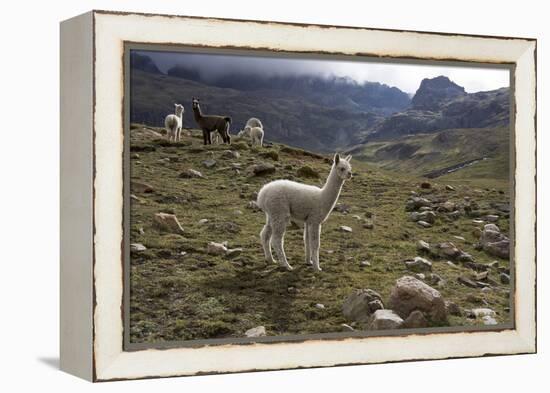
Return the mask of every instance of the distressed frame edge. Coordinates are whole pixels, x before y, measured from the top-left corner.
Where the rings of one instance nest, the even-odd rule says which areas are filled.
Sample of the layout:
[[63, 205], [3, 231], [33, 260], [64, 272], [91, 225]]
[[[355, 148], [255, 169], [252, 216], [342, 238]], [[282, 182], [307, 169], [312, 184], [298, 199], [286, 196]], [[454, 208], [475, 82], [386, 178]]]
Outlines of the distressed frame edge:
[[[521, 334], [517, 337], [522, 342], [524, 351], [513, 352], [511, 353], [531, 353], [536, 352], [536, 313], [533, 314], [535, 324], [533, 327], [534, 332], [525, 332], [523, 328], [521, 330], [525, 335]], [[103, 369], [99, 378], [93, 378], [99, 381], [104, 380], [129, 379], [169, 376], [202, 374], [202, 372], [197, 372], [189, 374], [180, 373], [165, 375], [160, 375], [124, 377], [119, 378], [115, 376], [108, 377], [109, 372], [102, 373], [108, 370]], [[534, 87], [536, 90], [536, 40], [527, 39], [527, 44], [532, 43], [533, 52], [535, 53], [534, 61], [535, 83]], [[393, 361], [425, 360], [441, 358], [448, 358], [448, 356], [430, 357], [418, 359], [419, 358], [411, 359], [403, 358]], [[534, 126], [531, 130], [536, 141], [536, 95], [533, 102], [534, 106], [534, 113], [535, 119]], [[499, 355], [507, 353], [498, 353], [456, 356], [457, 357], [465, 357], [491, 355]], [[217, 371], [213, 373], [230, 372], [241, 372], [246, 370], [240, 370], [236, 371]], [[379, 362], [362, 362], [360, 363], [344, 363], [347, 364], [381, 363]], [[325, 367], [322, 365], [309, 365], [308, 367]], [[292, 368], [300, 368], [300, 366], [295, 367], [283, 367], [275, 369]], [[120, 358], [113, 359], [113, 364], [117, 363]], [[536, 215], [532, 218], [536, 225]], [[426, 33], [430, 36], [438, 33]], [[335, 366], [339, 364], [331, 364], [325, 366]], [[284, 23], [274, 22], [274, 24], [279, 24], [284, 25]], [[532, 300], [536, 300], [536, 287], [535, 290], [535, 296]], [[536, 175], [536, 161], [535, 163], [535, 177]], [[533, 229], [536, 235], [536, 226]], [[450, 34], [453, 36], [462, 36], [460, 35]], [[536, 176], [534, 185], [536, 188]], [[536, 194], [535, 196], [535, 208], [536, 206]], [[536, 269], [534, 279], [536, 280]], [[502, 37], [495, 37], [501, 40]], [[536, 257], [536, 248], [535, 250], [535, 259]], [[469, 35], [461, 35], [469, 37]], [[536, 150], [536, 142], [535, 144], [535, 152]], [[399, 32], [394, 33], [399, 35]], [[110, 15], [114, 14], [109, 12]], [[264, 370], [270, 370], [268, 368]]]
[[60, 259], [59, 304], [60, 308], [59, 321], [60, 325], [59, 338], [60, 370], [89, 381], [95, 380], [93, 344], [93, 229], [93, 114], [93, 48], [94, 44], [93, 29], [94, 12], [90, 11], [60, 23], [60, 166]]

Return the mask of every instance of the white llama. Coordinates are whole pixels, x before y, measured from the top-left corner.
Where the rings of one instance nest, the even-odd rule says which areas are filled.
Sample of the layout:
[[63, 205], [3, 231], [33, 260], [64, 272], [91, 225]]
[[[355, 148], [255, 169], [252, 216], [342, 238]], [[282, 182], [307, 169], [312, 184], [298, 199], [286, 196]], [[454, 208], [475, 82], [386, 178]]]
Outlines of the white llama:
[[264, 185], [258, 195], [257, 204], [266, 213], [266, 223], [260, 234], [265, 257], [268, 262], [274, 262], [271, 250], [271, 244], [274, 248], [280, 265], [292, 271], [284, 251], [284, 233], [289, 222], [304, 223], [304, 233], [305, 259], [307, 264], [312, 264], [316, 271], [321, 271], [319, 263], [319, 256], [321, 224], [327, 220], [337, 201], [344, 181], [352, 177], [350, 161], [351, 155], [342, 160], [337, 153], [334, 158], [334, 162], [325, 184], [322, 188], [286, 180], [277, 180]]
[[259, 127], [248, 127], [247, 125], [243, 131], [243, 135], [246, 136], [250, 137], [252, 146], [258, 146], [263, 147], [264, 132], [263, 128]]
[[179, 141], [180, 139], [183, 121], [184, 107], [179, 104], [175, 104], [175, 114], [171, 114], [165, 117], [165, 126], [167, 134], [169, 141]]

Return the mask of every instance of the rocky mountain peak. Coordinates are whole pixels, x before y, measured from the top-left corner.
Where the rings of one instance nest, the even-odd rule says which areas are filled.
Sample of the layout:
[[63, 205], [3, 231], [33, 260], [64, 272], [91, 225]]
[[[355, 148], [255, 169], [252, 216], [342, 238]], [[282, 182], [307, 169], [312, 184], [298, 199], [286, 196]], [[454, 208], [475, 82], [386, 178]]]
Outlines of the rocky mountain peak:
[[411, 102], [412, 108], [416, 109], [435, 110], [439, 109], [447, 101], [457, 97], [466, 95], [464, 88], [451, 81], [447, 76], [439, 76], [434, 78], [427, 78], [423, 79], [418, 89]]

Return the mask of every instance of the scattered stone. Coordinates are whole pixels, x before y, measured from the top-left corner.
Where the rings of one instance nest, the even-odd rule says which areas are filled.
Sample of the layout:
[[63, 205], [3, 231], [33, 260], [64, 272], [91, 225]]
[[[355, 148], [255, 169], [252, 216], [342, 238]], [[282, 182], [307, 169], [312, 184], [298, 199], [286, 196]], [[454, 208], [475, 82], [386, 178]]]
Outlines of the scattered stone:
[[465, 238], [461, 236], [455, 236], [457, 235], [453, 236], [454, 238], [461, 241], [465, 241], [466, 240]]
[[360, 322], [367, 322], [370, 316], [377, 309], [372, 309], [371, 303], [377, 300], [382, 304], [383, 304], [381, 296], [376, 292], [370, 289], [359, 289], [351, 293], [344, 302], [342, 308], [343, 315], [349, 320]]
[[445, 258], [456, 259], [462, 255], [462, 251], [457, 248], [452, 242], [442, 242], [444, 243], [437, 244], [434, 251], [437, 255], [443, 258]]
[[430, 244], [422, 240], [418, 240], [416, 247], [417, 251], [422, 252], [430, 252]]
[[217, 163], [214, 159], [211, 158], [203, 161], [202, 160], [202, 165], [206, 168], [211, 168], [215, 167]]
[[489, 254], [495, 256], [505, 259], [509, 259], [509, 239], [505, 235], [501, 233], [499, 228], [494, 224], [486, 224], [481, 234], [480, 239], [480, 244], [483, 250]]
[[503, 272], [499, 274], [500, 282], [505, 285], [510, 283], [510, 276], [507, 274]]
[[472, 309], [471, 311], [476, 318], [482, 318], [486, 316], [495, 317], [496, 315], [495, 311], [491, 310], [493, 309], [485, 308], [475, 308], [477, 309]]
[[131, 159], [140, 159], [140, 155], [138, 153], [135, 153], [131, 154]]
[[226, 150], [222, 153], [221, 157], [223, 158], [230, 159], [238, 159], [240, 158], [240, 154], [238, 151]]
[[414, 275], [417, 279], [421, 280], [425, 280], [426, 276], [422, 273], [418, 273]]
[[372, 313], [373, 312], [377, 310], [385, 308], [384, 307], [381, 301], [377, 299], [378, 300], [374, 300], [368, 303], [369, 309]]
[[150, 193], [154, 192], [154, 188], [148, 184], [140, 182], [134, 181], [132, 179], [131, 184], [131, 190], [132, 188], [135, 192], [142, 193]]
[[447, 214], [447, 218], [448, 217], [453, 220], [456, 220], [460, 218], [461, 214], [459, 210], [455, 210]]
[[401, 318], [407, 318], [413, 310], [418, 310], [424, 312], [426, 318], [430, 321], [437, 324], [447, 324], [447, 313], [444, 300], [438, 291], [421, 281], [411, 276], [404, 276], [397, 280], [395, 287], [392, 289], [389, 300], [389, 308], [395, 311]]
[[356, 330], [353, 327], [347, 324], [343, 323], [342, 325], [341, 323], [342, 330], [345, 332], [350, 332]]
[[352, 218], [359, 220], [362, 220], [361, 216], [357, 215], [352, 215]]
[[407, 200], [406, 205], [405, 207], [406, 211], [413, 211], [425, 206], [430, 207], [432, 206], [432, 203], [427, 199], [426, 198], [414, 196]]
[[405, 320], [403, 323], [402, 327], [405, 328], [423, 328], [428, 327], [429, 323], [424, 314], [424, 313], [418, 310], [413, 310]]
[[435, 223], [436, 215], [433, 211], [429, 210], [421, 212], [412, 212], [410, 215], [410, 219], [415, 222], [422, 221], [424, 221], [428, 223], [433, 224]]
[[426, 228], [430, 228], [432, 225], [427, 222], [423, 221], [417, 221], [417, 224], [421, 227]]
[[497, 325], [498, 323], [494, 317], [490, 316], [484, 316], [483, 318], [482, 316], [482, 320], [484, 324], [485, 325]]
[[400, 328], [404, 321], [401, 317], [391, 310], [380, 309], [375, 311], [370, 320], [368, 327], [371, 330], [377, 330], [396, 329]]
[[291, 294], [295, 294], [299, 292], [298, 291], [296, 287], [291, 286], [287, 288], [287, 292]]
[[448, 201], [447, 201], [440, 205], [438, 209], [444, 212], [452, 212], [456, 210], [456, 204], [452, 202]]
[[429, 271], [433, 270], [432, 269], [432, 263], [426, 259], [421, 257], [416, 256], [413, 260], [409, 260], [405, 261], [405, 265], [407, 269], [413, 272], [419, 273]]
[[130, 245], [130, 250], [133, 252], [138, 252], [147, 250], [147, 249], [143, 244], [139, 243], [133, 243], [131, 244]]
[[455, 191], [455, 188], [450, 185], [446, 185], [445, 188], [447, 191]]
[[433, 210], [432, 207], [426, 206], [422, 206], [424, 207], [421, 207], [417, 210], [420, 212], [431, 211]]
[[205, 224], [209, 222], [209, 220], [205, 218], [201, 219], [197, 222], [201, 225]]
[[208, 254], [217, 255], [224, 255], [226, 254], [228, 250], [225, 244], [214, 242], [209, 242], [207, 246], [207, 252]]
[[138, 230], [138, 231], [141, 235], [145, 234], [145, 232], [143, 228], [144, 227], [140, 227]]
[[351, 206], [345, 204], [339, 203], [337, 203], [333, 210], [340, 213], [346, 214], [350, 213], [351, 209]]
[[250, 169], [255, 176], [261, 176], [269, 174], [275, 173], [276, 169], [274, 165], [269, 163], [260, 163], [251, 166]]
[[485, 221], [492, 222], [497, 222], [499, 220], [499, 216], [497, 215], [487, 215], [483, 217]]
[[318, 303], [316, 305], [315, 303], [315, 308], [320, 309], [325, 309], [325, 308], [324, 304]]
[[175, 214], [161, 213], [163, 212], [154, 214], [154, 225], [162, 231], [170, 232], [171, 233], [182, 234], [184, 231]]
[[180, 178], [204, 178], [203, 174], [200, 172], [196, 170], [192, 169], [188, 168], [190, 169], [186, 169], [182, 172], [179, 175]]
[[245, 332], [245, 336], [251, 338], [255, 338], [259, 337], [266, 336], [266, 330], [264, 326], [258, 326], [254, 328], [252, 328], [250, 329]]
[[131, 200], [136, 202], [140, 202], [140, 200], [136, 195], [132, 194], [131, 193], [130, 198]]
[[480, 281], [487, 280], [488, 278], [488, 271], [484, 271], [479, 273], [478, 273], [474, 275], [474, 280], [476, 281]]
[[462, 312], [460, 308], [456, 303], [450, 301], [446, 301], [448, 302], [445, 302], [446, 308], [449, 315], [458, 316], [462, 316]]
[[372, 221], [370, 220], [365, 220], [363, 223], [363, 228], [368, 229], [373, 229], [374, 227], [374, 225]]
[[230, 258], [234, 258], [238, 256], [242, 253], [243, 249], [241, 248], [236, 248], [232, 249], [227, 249], [226, 254], [227, 257]]
[[457, 281], [461, 284], [462, 284], [471, 288], [477, 288], [477, 284], [472, 280], [464, 276], [459, 276], [457, 279]]
[[319, 178], [320, 176], [318, 172], [309, 166], [306, 166], [308, 165], [300, 167], [297, 171], [297, 176], [305, 178]]
[[451, 261], [446, 261], [446, 264], [450, 266], [451, 267], [456, 268], [460, 267]]
[[359, 265], [362, 267], [370, 267], [371, 265], [371, 263], [367, 260], [363, 260], [365, 261], [361, 261]]
[[348, 226], [341, 226], [340, 225], [339, 230], [343, 232], [347, 232], [349, 233], [353, 232], [352, 228]]
[[484, 224], [484, 221], [479, 219], [474, 219], [473, 221], [472, 219], [472, 223], [477, 224]]
[[420, 188], [425, 189], [430, 189], [431, 187], [431, 183], [427, 182], [423, 182], [420, 184]]

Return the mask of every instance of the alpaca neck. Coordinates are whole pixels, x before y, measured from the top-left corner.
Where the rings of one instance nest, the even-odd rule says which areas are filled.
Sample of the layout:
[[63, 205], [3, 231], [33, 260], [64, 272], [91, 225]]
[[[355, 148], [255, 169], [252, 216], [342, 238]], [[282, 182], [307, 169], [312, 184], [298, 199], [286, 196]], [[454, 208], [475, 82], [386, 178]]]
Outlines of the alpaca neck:
[[196, 106], [198, 107], [193, 107], [193, 111], [195, 120], [198, 122], [202, 117], [203, 116], [199, 105]]
[[341, 191], [344, 181], [337, 175], [335, 167], [333, 166], [325, 184], [321, 190], [322, 196], [322, 205], [323, 211], [327, 216], [332, 210], [337, 201]]
[[182, 116], [183, 112], [182, 111], [178, 109], [177, 111], [176, 109], [175, 115], [180, 119], [182, 119]]

